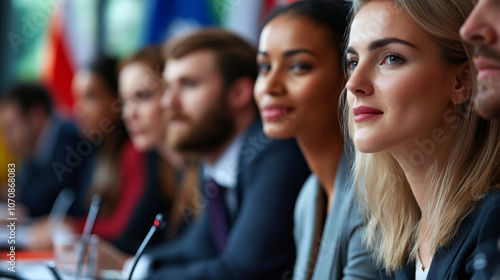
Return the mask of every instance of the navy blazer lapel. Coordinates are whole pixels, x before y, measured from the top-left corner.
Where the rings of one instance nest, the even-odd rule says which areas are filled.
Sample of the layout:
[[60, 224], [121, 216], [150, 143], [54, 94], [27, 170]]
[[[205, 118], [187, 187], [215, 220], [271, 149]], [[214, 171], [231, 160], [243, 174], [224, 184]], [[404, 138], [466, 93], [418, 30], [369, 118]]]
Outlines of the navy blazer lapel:
[[[332, 260], [341, 258], [341, 252], [343, 260], [347, 254], [346, 242], [349, 240], [343, 240], [341, 232], [347, 231], [349, 227], [345, 221], [350, 219], [348, 218], [351, 204], [347, 207], [343, 204], [348, 203], [349, 205], [352, 201], [352, 196], [355, 194], [349, 190], [350, 185], [346, 183], [349, 179], [350, 175], [349, 157], [345, 148], [344, 148], [340, 157], [334, 185], [334, 205], [331, 211], [342, 211], [339, 213], [328, 213], [325, 223], [325, 234], [335, 235], [334, 246], [335, 250], [332, 252], [335, 256]], [[334, 270], [334, 264], [333, 262], [328, 271], [329, 279], [334, 279], [338, 277], [333, 273], [338, 272]], [[328, 221], [328, 217], [332, 215], [336, 216], [336, 221], [331, 221], [332, 225]], [[344, 236], [350, 236], [351, 233], [347, 232]], [[344, 228], [338, 228], [341, 224]]]
[[[415, 280], [415, 275], [416, 271], [415, 262], [413, 261], [409, 263], [409, 264], [405, 266], [403, 270], [401, 270], [401, 274], [397, 273], [399, 274], [399, 278], [397, 274], [396, 274], [395, 280], [396, 279]], [[433, 279], [435, 278], [426, 277], [429, 279]]]
[[[432, 260], [428, 276], [427, 279], [448, 279], [452, 265], [458, 254], [465, 242], [470, 233], [472, 228], [472, 224], [468, 222], [469, 219], [463, 221], [458, 232], [450, 244], [446, 247], [442, 248], [438, 248]], [[441, 268], [448, 268], [445, 270]]]
[[[237, 194], [238, 205], [241, 206], [243, 201], [243, 196], [246, 191], [248, 191], [244, 189], [244, 180], [241, 175], [242, 171], [249, 167], [252, 162], [257, 158], [260, 149], [263, 149], [265, 143], [259, 143], [262, 141], [261, 137], [266, 137], [263, 139], [269, 139], [264, 134], [260, 118], [257, 118], [247, 129], [244, 136], [242, 145], [238, 161], [237, 184], [236, 190]], [[239, 213], [239, 209], [242, 207], [238, 207], [237, 213]], [[259, 132], [263, 134], [259, 136]]]
[[[328, 213], [326, 217], [322, 239], [322, 243], [326, 235], [335, 236], [334, 243], [326, 244], [322, 244], [322, 247], [325, 246], [331, 247], [331, 254], [335, 254], [330, 260], [335, 260], [344, 259], [342, 262], [345, 264], [345, 258], [347, 254], [347, 243], [349, 240], [344, 240], [343, 236], [350, 236], [351, 232], [346, 232], [352, 227], [348, 225], [350, 220], [349, 215], [352, 206], [354, 193], [351, 188], [350, 180], [351, 160], [351, 156], [349, 153], [348, 148], [344, 147], [338, 164], [334, 186], [334, 204], [332, 210], [331, 208], [332, 213]], [[331, 263], [327, 270], [328, 279], [336, 279], [339, 275], [339, 266], [335, 263]], [[334, 217], [334, 220], [330, 220]], [[341, 226], [344, 228], [339, 228]]]

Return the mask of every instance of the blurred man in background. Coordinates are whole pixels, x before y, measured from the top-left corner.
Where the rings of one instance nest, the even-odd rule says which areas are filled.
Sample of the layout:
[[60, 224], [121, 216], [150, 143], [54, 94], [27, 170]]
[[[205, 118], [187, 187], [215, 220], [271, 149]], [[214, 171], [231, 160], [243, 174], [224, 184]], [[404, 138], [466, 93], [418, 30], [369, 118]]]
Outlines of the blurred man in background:
[[[20, 165], [16, 165], [16, 201], [21, 202], [26, 208], [30, 217], [38, 217], [48, 214], [60, 191], [66, 188], [72, 189], [77, 197], [83, 193], [86, 181], [84, 174], [86, 170], [89, 156], [92, 152], [92, 147], [82, 142], [75, 125], [56, 116], [53, 112], [50, 96], [45, 88], [37, 84], [17, 84], [2, 96], [0, 100], [0, 128], [5, 139], [6, 146], [11, 153], [22, 161]], [[81, 215], [85, 212], [78, 198], [69, 211], [71, 215]]]

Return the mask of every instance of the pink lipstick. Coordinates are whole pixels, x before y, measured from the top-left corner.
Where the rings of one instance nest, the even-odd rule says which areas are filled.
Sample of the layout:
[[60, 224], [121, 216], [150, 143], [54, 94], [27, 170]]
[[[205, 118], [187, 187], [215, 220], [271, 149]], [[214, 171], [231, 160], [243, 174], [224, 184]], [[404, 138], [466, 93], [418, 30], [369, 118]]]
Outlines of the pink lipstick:
[[360, 107], [353, 108], [354, 118], [354, 122], [359, 122], [366, 121], [379, 116], [383, 114], [383, 112], [377, 109], [369, 107], [363, 106], [358, 106]]

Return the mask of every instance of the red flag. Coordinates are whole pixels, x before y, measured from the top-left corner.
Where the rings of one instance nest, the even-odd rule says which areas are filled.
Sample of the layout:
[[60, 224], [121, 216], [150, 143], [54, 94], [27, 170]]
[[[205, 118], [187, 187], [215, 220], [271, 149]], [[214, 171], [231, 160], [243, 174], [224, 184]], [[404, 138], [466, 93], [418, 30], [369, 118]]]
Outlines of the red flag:
[[72, 62], [68, 44], [67, 44], [62, 23], [62, 9], [59, 7], [54, 10], [54, 14], [48, 30], [48, 38], [47, 47], [44, 53], [44, 60], [42, 64], [41, 78], [43, 83], [48, 87], [53, 95], [54, 107], [59, 110], [71, 112], [74, 102], [71, 90], [71, 85], [74, 72], [73, 62]]

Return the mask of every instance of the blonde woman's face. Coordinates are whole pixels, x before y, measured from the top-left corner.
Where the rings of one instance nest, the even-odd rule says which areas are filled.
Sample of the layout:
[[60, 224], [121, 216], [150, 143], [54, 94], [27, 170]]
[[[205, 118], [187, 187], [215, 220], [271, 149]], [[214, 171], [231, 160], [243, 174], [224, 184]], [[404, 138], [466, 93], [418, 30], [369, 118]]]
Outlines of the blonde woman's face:
[[347, 84], [347, 98], [351, 117], [353, 117], [353, 137], [356, 147], [362, 152], [371, 153], [408, 146], [415, 146], [415, 142], [432, 136], [436, 128], [447, 119], [446, 111], [450, 107], [457, 69], [446, 64], [441, 57], [439, 48], [434, 38], [420, 28], [403, 10], [397, 9], [391, 1], [370, 1], [356, 15], [352, 24], [347, 52], [347, 67], [350, 74]]
[[131, 63], [122, 69], [119, 76], [119, 86], [120, 96], [123, 102], [122, 116], [131, 139], [136, 148], [142, 151], [154, 149], [163, 144], [165, 136], [165, 125], [164, 112], [160, 104], [164, 86], [161, 74], [148, 67], [141, 63]]

